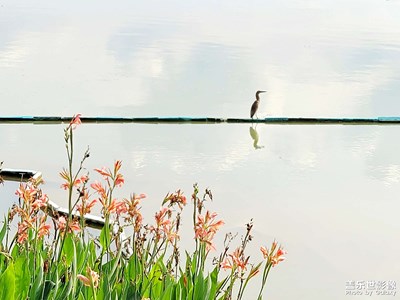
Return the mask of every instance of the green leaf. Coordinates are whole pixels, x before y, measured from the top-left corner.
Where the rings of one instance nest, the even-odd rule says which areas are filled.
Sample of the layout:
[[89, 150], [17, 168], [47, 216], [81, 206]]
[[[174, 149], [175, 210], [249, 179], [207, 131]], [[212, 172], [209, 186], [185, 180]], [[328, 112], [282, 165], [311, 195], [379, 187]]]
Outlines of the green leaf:
[[215, 267], [213, 271], [209, 274], [208, 279], [209, 290], [208, 293], [208, 299], [215, 299], [216, 293], [217, 293], [218, 281], [218, 276], [219, 266]]
[[193, 296], [194, 291], [193, 287], [190, 287], [189, 291], [188, 292], [187, 299], [194, 299], [194, 294]]
[[11, 252], [11, 256], [15, 259], [20, 256], [19, 250], [18, 248], [20, 247], [13, 247], [12, 251]]
[[72, 281], [73, 285], [72, 292], [72, 296], [75, 297], [75, 291], [77, 284], [77, 255], [75, 243], [71, 237], [73, 249], [72, 272], [70, 281]]
[[28, 295], [31, 278], [30, 270], [26, 266], [26, 256], [19, 256], [15, 261], [15, 265], [14, 269], [15, 273], [15, 295], [17, 299], [26, 299]]
[[[63, 299], [63, 300], [67, 297], [75, 297], [74, 293], [75, 293], [76, 284], [77, 276], [76, 263], [77, 265], [76, 253], [76, 249], [74, 241], [72, 237], [72, 234], [68, 234], [65, 238], [66, 238], [64, 247], [63, 252], [68, 250], [69, 249], [70, 253], [68, 253], [68, 257], [66, 258], [67, 262], [69, 258], [71, 266], [71, 273], [69, 274], [69, 278], [67, 279], [67, 283], [68, 283], [64, 288], [59, 299]], [[66, 273], [68, 272], [67, 270]]]
[[97, 258], [96, 249], [96, 247], [93, 241], [94, 240], [91, 240], [87, 247], [88, 249], [88, 265], [92, 266], [93, 265], [94, 265]]
[[133, 254], [130, 258], [128, 263], [127, 266], [127, 276], [125, 279], [129, 281], [134, 282], [136, 285], [136, 282], [141, 281], [142, 273], [143, 269], [142, 268], [142, 264], [137, 255], [135, 254]]
[[85, 300], [85, 298], [82, 292], [80, 292], [78, 296], [77, 300]]
[[[50, 294], [55, 286], [56, 285], [53, 281], [47, 280], [45, 280], [44, 286], [43, 297], [40, 298], [45, 299], [49, 299]], [[26, 299], [24, 298], [18, 298], [21, 299]]]
[[86, 267], [90, 249], [88, 248], [90, 247], [84, 247], [83, 243], [81, 239], [78, 239], [75, 244], [76, 248], [76, 252], [80, 254], [77, 257], [77, 267], [78, 273], [82, 273], [85, 268]]
[[162, 280], [160, 280], [160, 278], [163, 274], [162, 272], [162, 268], [160, 260], [158, 260], [153, 266], [150, 271], [149, 274], [149, 278], [151, 282], [150, 287], [149, 285], [150, 291], [149, 289], [150, 295], [150, 299], [159, 299], [161, 295], [162, 289]]
[[129, 285], [127, 289], [125, 297], [121, 298], [123, 299], [140, 300], [142, 299], [140, 294], [136, 289], [134, 285]]
[[200, 269], [198, 276], [196, 276], [194, 284], [194, 299], [204, 300], [205, 292], [206, 291], [204, 279], [202, 271]]
[[110, 228], [107, 226], [103, 226], [103, 227], [100, 234], [100, 243], [104, 251], [108, 249], [108, 247], [110, 244], [111, 235], [110, 234]]
[[[0, 232], [0, 245], [2, 245], [3, 240], [7, 230], [7, 218], [5, 215], [4, 220], [4, 224]], [[0, 249], [1, 251], [1, 247]]]
[[[111, 287], [110, 285], [108, 276], [104, 276], [103, 275], [102, 280], [103, 278], [101, 287], [100, 285], [101, 293], [104, 298], [102, 299], [110, 299], [111, 293]], [[103, 266], [103, 274], [107, 274], [108, 267], [107, 266]], [[108, 262], [107, 264], [109, 264]]]
[[188, 254], [187, 253], [188, 257], [188, 260], [190, 264], [191, 269], [189, 270], [191, 270], [191, 274], [195, 274], [197, 269], [197, 256], [199, 255], [198, 252], [195, 252], [193, 255], [192, 260]]
[[74, 249], [75, 247], [72, 234], [67, 234], [65, 237], [63, 251], [64, 257], [65, 255], [66, 263], [67, 265], [71, 265], [72, 261], [74, 257]]
[[15, 270], [14, 265], [11, 261], [10, 263], [5, 271], [1, 276], [0, 274], [0, 288], [1, 286], [0, 293], [0, 299], [15, 299]]
[[105, 297], [104, 288], [105, 284], [105, 280], [104, 277], [101, 277], [98, 289], [97, 296], [97, 300], [101, 300], [106, 299]]
[[29, 292], [31, 300], [32, 299], [40, 299], [40, 296], [42, 292], [43, 286], [44, 288], [43, 281], [43, 260], [41, 256], [42, 255], [37, 255], [37, 265], [39, 266], [36, 271], [35, 273], [36, 273], [35, 279], [32, 285], [30, 292]]
[[59, 289], [60, 283], [58, 270], [56, 267], [54, 270], [54, 275], [52, 277], [53, 281], [54, 279], [55, 285], [51, 292], [51, 295], [54, 295], [54, 298], [57, 298], [55, 297], [57, 294]]
[[115, 281], [110, 279], [116, 277], [115, 274], [117, 270], [117, 268], [119, 264], [122, 251], [122, 247], [120, 247], [118, 251], [117, 255], [111, 262], [110, 267], [110, 271], [108, 275], [110, 282], [111, 282]]
[[182, 296], [182, 290], [181, 283], [179, 280], [175, 285], [173, 291], [172, 296], [171, 294], [171, 299], [185, 299]]
[[143, 298], [149, 298], [150, 296], [151, 289], [151, 285], [155, 277], [145, 276], [142, 281], [142, 291], [141, 291]]
[[162, 300], [178, 299], [180, 298], [172, 298], [172, 293], [174, 285], [171, 281], [170, 285], [169, 283], [166, 288], [163, 292], [161, 296], [162, 296], [161, 299]]
[[189, 279], [187, 274], [185, 274], [180, 268], [180, 278], [178, 282], [180, 289], [181, 299], [186, 299], [188, 295], [189, 290], [192, 288], [192, 282], [190, 277]]

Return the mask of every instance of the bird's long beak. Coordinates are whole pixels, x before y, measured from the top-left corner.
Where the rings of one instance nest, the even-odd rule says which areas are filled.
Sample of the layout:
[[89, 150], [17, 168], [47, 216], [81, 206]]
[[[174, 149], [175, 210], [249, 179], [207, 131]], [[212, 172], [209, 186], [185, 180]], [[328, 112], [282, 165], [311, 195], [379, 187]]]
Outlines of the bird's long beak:
[[258, 91], [261, 93], [268, 92], [266, 91]]

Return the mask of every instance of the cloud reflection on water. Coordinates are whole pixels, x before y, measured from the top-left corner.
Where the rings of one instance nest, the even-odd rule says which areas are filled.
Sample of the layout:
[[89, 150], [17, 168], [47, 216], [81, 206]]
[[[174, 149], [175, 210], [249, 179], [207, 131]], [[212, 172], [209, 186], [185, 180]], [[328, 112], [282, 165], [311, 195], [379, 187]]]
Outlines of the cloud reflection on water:
[[[140, 2], [123, 1], [117, 5], [104, 1], [71, 1], [55, 4], [49, 1], [39, 1], [33, 5], [23, 1], [6, 1], [0, 11], [0, 64], [2, 68], [0, 96], [3, 115], [71, 115], [77, 112], [87, 115], [145, 116], [149, 115], [247, 117], [256, 89], [269, 90], [260, 108], [259, 116], [368, 116], [399, 115], [400, 41], [400, 3], [393, 1], [295, 1], [167, 2], [152, 1]], [[398, 229], [399, 160], [398, 126], [257, 126], [257, 132], [265, 148], [255, 152], [249, 136], [249, 125], [105, 125], [93, 124], [80, 127], [76, 149], [92, 147], [88, 170], [110, 164], [115, 159], [122, 159], [127, 180], [125, 197], [132, 191], [150, 193], [146, 206], [157, 208], [166, 192], [181, 188], [190, 196], [193, 182], [210, 187], [217, 200], [212, 205], [233, 229], [254, 217], [259, 240], [277, 237], [289, 249], [288, 263], [271, 278], [271, 293], [277, 298], [284, 292], [295, 298], [300, 291], [317, 299], [341, 299], [346, 280], [395, 280], [399, 270], [394, 264], [400, 245], [394, 237]], [[8, 167], [37, 169], [43, 171], [47, 184], [45, 188], [53, 199], [65, 199], [57, 173], [65, 165], [61, 126], [1, 125], [2, 157]], [[389, 245], [392, 251], [382, 256], [382, 245]], [[310, 283], [318, 283], [317, 288], [309, 287]]]

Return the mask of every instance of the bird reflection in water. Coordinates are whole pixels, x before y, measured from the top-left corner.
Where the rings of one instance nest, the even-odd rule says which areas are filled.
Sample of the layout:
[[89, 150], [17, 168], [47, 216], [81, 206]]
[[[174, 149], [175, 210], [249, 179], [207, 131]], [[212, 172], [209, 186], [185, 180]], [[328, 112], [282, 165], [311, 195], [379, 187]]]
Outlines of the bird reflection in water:
[[256, 125], [253, 129], [253, 126], [251, 126], [249, 130], [250, 130], [250, 135], [253, 140], [253, 146], [257, 151], [257, 149], [261, 149], [265, 147], [264, 146], [260, 146], [258, 145], [259, 137], [258, 133], [256, 129]]

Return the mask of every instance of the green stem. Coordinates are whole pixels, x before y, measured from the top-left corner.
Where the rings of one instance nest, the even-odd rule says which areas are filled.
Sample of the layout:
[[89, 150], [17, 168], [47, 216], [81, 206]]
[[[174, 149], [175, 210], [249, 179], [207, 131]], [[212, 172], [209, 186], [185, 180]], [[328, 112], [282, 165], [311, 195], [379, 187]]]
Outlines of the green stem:
[[[193, 199], [194, 201], [193, 218], [193, 226], [195, 232], [196, 229], [196, 220], [197, 204], [197, 195], [196, 191], [195, 191]], [[195, 251], [198, 251], [198, 240], [199, 239], [195, 238]]]
[[263, 290], [265, 286], [269, 272], [271, 268], [272, 264], [268, 262], [267, 262], [263, 272], [262, 285], [257, 299], [260, 300], [262, 300], [262, 296]]
[[240, 285], [237, 298], [239, 300], [242, 298], [243, 290], [243, 284], [244, 280], [245, 279], [241, 278], [240, 283]]
[[231, 299], [232, 291], [234, 284], [234, 283], [236, 279], [235, 274], [235, 270], [237, 269], [233, 268], [232, 269], [230, 277], [230, 283], [227, 290], [226, 291], [224, 295], [224, 299]]
[[73, 177], [72, 167], [73, 163], [73, 133], [72, 128], [70, 128], [69, 143], [69, 151], [67, 151], [68, 155], [69, 171], [69, 177], [71, 181], [69, 184], [69, 192], [68, 196], [69, 210], [69, 214], [67, 222], [67, 230], [69, 225], [69, 224], [72, 220], [72, 200], [73, 182], [74, 184]]
[[60, 263], [61, 256], [64, 245], [65, 235], [68, 231], [69, 226], [72, 221], [72, 193], [73, 187], [72, 174], [73, 152], [73, 134], [71, 126], [68, 130], [70, 131], [69, 132], [68, 138], [66, 141], [67, 154], [68, 158], [69, 178], [70, 179], [68, 191], [68, 210], [69, 214], [66, 223], [65, 233], [62, 239], [62, 240], [59, 252], [58, 263]]

